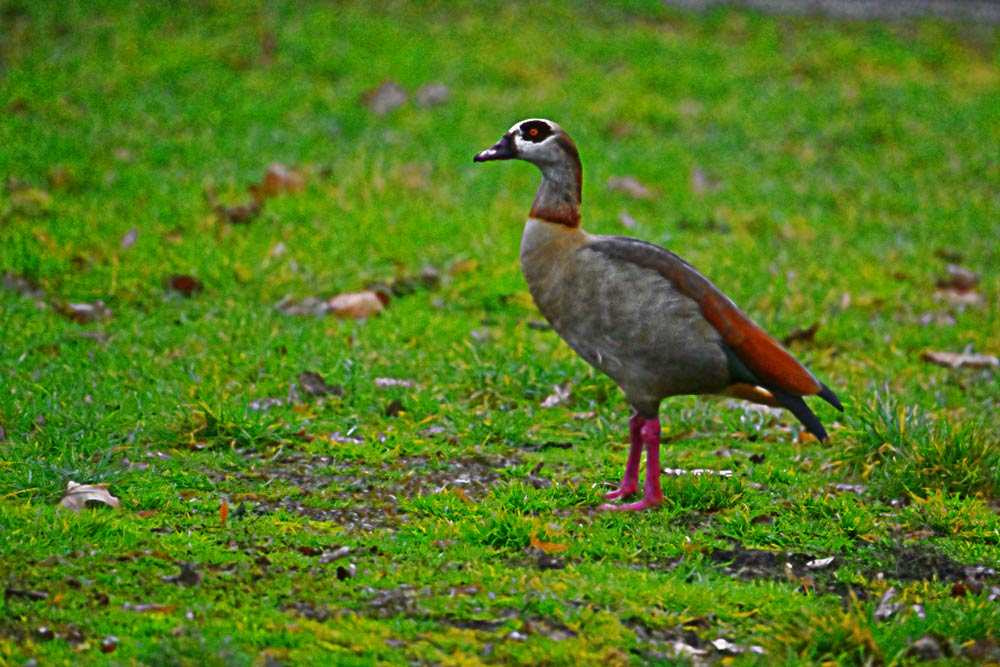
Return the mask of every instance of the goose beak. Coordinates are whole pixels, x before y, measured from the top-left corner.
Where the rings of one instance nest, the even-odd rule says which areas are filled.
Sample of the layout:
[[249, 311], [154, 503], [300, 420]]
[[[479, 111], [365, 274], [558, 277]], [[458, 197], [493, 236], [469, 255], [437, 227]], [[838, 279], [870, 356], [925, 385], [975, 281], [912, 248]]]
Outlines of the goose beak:
[[512, 135], [509, 133], [503, 136], [494, 146], [478, 154], [474, 158], [474, 162], [480, 162], [511, 159], [517, 157], [515, 144]]

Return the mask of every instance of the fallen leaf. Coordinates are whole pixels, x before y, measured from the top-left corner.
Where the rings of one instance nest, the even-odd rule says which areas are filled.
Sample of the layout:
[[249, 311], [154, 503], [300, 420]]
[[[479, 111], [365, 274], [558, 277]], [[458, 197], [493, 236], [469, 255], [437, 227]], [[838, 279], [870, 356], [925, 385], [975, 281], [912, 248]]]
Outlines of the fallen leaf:
[[77, 513], [91, 501], [105, 504], [113, 508], [119, 508], [120, 500], [109, 493], [106, 484], [84, 485], [69, 481], [64, 495], [59, 506]]
[[197, 278], [193, 276], [184, 274], [174, 274], [167, 277], [164, 282], [165, 288], [169, 291], [177, 293], [187, 298], [191, 297], [202, 292], [204, 287], [202, 282]]
[[567, 545], [542, 541], [533, 536], [530, 539], [530, 546], [538, 549], [547, 554], [557, 553], [565, 551], [570, 547]]
[[973, 290], [940, 289], [935, 292], [935, 298], [961, 310], [968, 307], [981, 307], [986, 302], [983, 296], [979, 291]]
[[342, 396], [346, 393], [343, 386], [339, 385], [331, 385], [326, 382], [319, 373], [308, 371], [304, 371], [298, 374], [298, 379], [301, 387], [308, 395], [315, 396], [329, 396], [327, 395]]
[[180, 571], [177, 575], [167, 576], [162, 576], [161, 579], [164, 583], [174, 583], [186, 587], [192, 587], [201, 583], [203, 576], [195, 567], [192, 563], [182, 562], [180, 565]]
[[790, 332], [780, 341], [786, 346], [792, 343], [800, 341], [810, 342], [814, 340], [815, 335], [818, 330], [820, 325], [819, 322], [815, 322], [805, 329], [797, 329]]
[[388, 293], [382, 291], [364, 290], [366, 291], [339, 294], [328, 301], [329, 311], [339, 316], [357, 319], [363, 319], [380, 313], [388, 304], [390, 300]]
[[232, 224], [248, 224], [254, 220], [260, 213], [263, 205], [261, 200], [255, 199], [248, 203], [229, 206], [219, 204], [214, 206], [213, 210], [217, 218], [221, 222], [226, 222]]
[[961, 291], [968, 291], [976, 289], [980, 280], [979, 274], [971, 270], [956, 264], [951, 263], [946, 266], [947, 277], [938, 279], [937, 283], [937, 287], [943, 289], [951, 289]]
[[649, 199], [653, 198], [654, 194], [653, 190], [634, 177], [630, 176], [612, 177], [608, 179], [607, 184], [608, 189], [621, 192], [635, 199]]
[[299, 171], [291, 169], [280, 163], [272, 163], [268, 167], [263, 180], [259, 183], [250, 185], [249, 189], [255, 201], [263, 201], [264, 199], [284, 194], [293, 194], [302, 192], [305, 188], [305, 179]]
[[966, 352], [959, 353], [944, 351], [925, 351], [921, 356], [922, 359], [936, 365], [952, 368], [968, 367], [971, 368], [988, 368], [1000, 366], [1000, 360], [996, 356]]
[[100, 300], [90, 303], [73, 303], [54, 300], [53, 307], [61, 314], [71, 320], [80, 324], [86, 324], [106, 320], [111, 318], [112, 314], [111, 310]]
[[393, 399], [388, 402], [384, 410], [385, 417], [395, 417], [406, 410], [405, 409], [402, 403], [399, 399]]
[[228, 502], [224, 499], [220, 505], [219, 515], [221, 523], [225, 523], [228, 517], [229, 510], [229, 506]]
[[376, 387], [382, 389], [393, 387], [411, 388], [415, 387], [415, 382], [409, 379], [405, 379], [388, 377], [377, 377], [374, 382]]
[[30, 590], [9, 588], [5, 588], [4, 593], [4, 597], [5, 601], [8, 601], [12, 598], [22, 598], [34, 601], [40, 601], [48, 598], [48, 593], [43, 591]]
[[327, 564], [339, 560], [348, 556], [352, 551], [351, 547], [347, 546], [338, 546], [329, 550], [324, 550], [321, 555], [319, 561], [322, 564]]
[[541, 404], [541, 408], [552, 408], [568, 401], [571, 396], [571, 386], [569, 382], [564, 382], [553, 387], [553, 393], [546, 397]]
[[924, 619], [926, 615], [922, 605], [918, 604], [909, 605], [899, 602], [894, 602], [897, 592], [894, 587], [890, 587], [883, 595], [874, 614], [875, 621], [884, 622], [890, 619], [900, 611], [905, 611], [913, 613], [918, 618]]
[[328, 314], [330, 310], [328, 301], [309, 296], [301, 301], [296, 301], [291, 296], [286, 296], [279, 301], [273, 308], [283, 314], [293, 316], [304, 316], [308, 315], [319, 316], [324, 316]]
[[414, 96], [414, 101], [417, 106], [423, 108], [428, 108], [445, 104], [449, 101], [450, 94], [448, 89], [443, 83], [437, 82], [431, 82], [425, 84], [418, 89]]
[[534, 489], [540, 489], [549, 488], [552, 484], [552, 480], [550, 479], [539, 477], [538, 474], [544, 465], [544, 462], [539, 462], [528, 474], [527, 479]]
[[914, 657], [923, 662], [933, 661], [947, 657], [952, 657], [953, 653], [947, 640], [939, 636], [928, 634], [917, 639], [910, 645], [905, 654], [906, 657]]
[[377, 87], [365, 93], [362, 98], [365, 105], [369, 111], [378, 116], [384, 115], [402, 106], [407, 101], [407, 94], [401, 85], [389, 78]]
[[1000, 646], [998, 646], [997, 640], [991, 637], [984, 636], [964, 645], [964, 652], [966, 656], [983, 664], [988, 664], [987, 661], [992, 660], [994, 664], [1000, 660]]

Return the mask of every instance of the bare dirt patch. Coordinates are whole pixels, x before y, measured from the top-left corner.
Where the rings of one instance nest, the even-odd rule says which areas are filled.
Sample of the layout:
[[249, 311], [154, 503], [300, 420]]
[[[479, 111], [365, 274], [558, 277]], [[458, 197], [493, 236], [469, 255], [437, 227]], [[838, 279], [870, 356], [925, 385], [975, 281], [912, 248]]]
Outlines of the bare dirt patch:
[[508, 457], [483, 455], [460, 457], [449, 460], [427, 455], [401, 457], [388, 461], [339, 460], [332, 457], [292, 452], [275, 459], [268, 459], [250, 472], [240, 472], [229, 475], [259, 485], [267, 485], [277, 481], [290, 490], [279, 497], [269, 497], [255, 502], [255, 511], [262, 513], [283, 511], [318, 521], [332, 522], [351, 530], [370, 531], [395, 527], [409, 520], [405, 512], [400, 510], [399, 501], [458, 487], [467, 495], [477, 497], [488, 492], [499, 478], [498, 470], [516, 464], [518, 460]]

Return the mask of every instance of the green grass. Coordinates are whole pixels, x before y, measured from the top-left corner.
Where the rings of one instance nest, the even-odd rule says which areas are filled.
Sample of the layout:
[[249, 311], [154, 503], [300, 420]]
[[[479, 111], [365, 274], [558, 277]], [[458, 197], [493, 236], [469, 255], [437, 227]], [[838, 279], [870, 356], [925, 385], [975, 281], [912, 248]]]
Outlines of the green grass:
[[[891, 24], [769, 17], [726, 9], [695, 16], [647, 3], [480, 3], [458, 10], [451, 3], [185, 3], [167, 8], [128, 3], [8, 2], [0, 10], [0, 179], [0, 480], [0, 665], [341, 665], [912, 664], [915, 639], [936, 636], [954, 665], [996, 660], [1000, 611], [989, 572], [980, 592], [964, 568], [1000, 563], [998, 369], [940, 368], [921, 359], [925, 351], [999, 353], [1000, 37], [996, 28], [930, 20]], [[798, 441], [799, 426], [725, 401], [677, 398], [663, 404], [665, 466], [733, 474], [664, 477], [665, 506], [628, 517], [594, 511], [624, 466], [627, 407], [616, 389], [543, 328], [517, 268], [520, 228], [539, 176], [525, 164], [473, 165], [470, 159], [520, 118], [551, 117], [573, 134], [585, 161], [583, 224], [594, 233], [627, 233], [667, 245], [700, 268], [760, 323], [780, 337], [818, 321], [815, 338], [791, 344], [794, 352], [845, 400], [846, 415], [816, 405], [833, 442]], [[374, 285], [396, 290], [384, 313], [365, 322], [282, 313], [282, 299], [324, 298]], [[249, 226], [221, 222], [205, 198], [242, 205], [273, 161], [301, 171], [305, 191], [271, 198]], [[69, 481], [108, 484], [122, 509], [56, 510]], [[980, 273], [979, 304], [955, 305], [937, 292], [948, 261]], [[368, 112], [361, 98], [388, 78], [411, 93], [406, 105], [381, 117]], [[657, 190], [649, 201], [607, 189], [609, 177], [631, 175]], [[86, 324], [65, 316], [63, 304], [101, 301], [111, 317]], [[344, 392], [315, 398], [298, 386], [301, 372], [315, 371]], [[412, 93], [433, 80], [449, 87], [447, 104], [421, 109]], [[205, 289], [188, 299], [163, 287], [171, 274], [196, 275]], [[554, 386], [569, 381], [571, 400], [550, 409], [540, 407]], [[891, 586], [901, 607], [885, 622], [874, 615]], [[732, 655], [707, 643], [720, 637], [745, 649]], [[693, 170], [702, 169], [714, 187], [692, 188]], [[191, 586], [174, 580], [184, 567], [198, 573]], [[811, 570], [805, 563], [832, 555], [830, 566]], [[705, 652], [676, 656], [677, 641]]]

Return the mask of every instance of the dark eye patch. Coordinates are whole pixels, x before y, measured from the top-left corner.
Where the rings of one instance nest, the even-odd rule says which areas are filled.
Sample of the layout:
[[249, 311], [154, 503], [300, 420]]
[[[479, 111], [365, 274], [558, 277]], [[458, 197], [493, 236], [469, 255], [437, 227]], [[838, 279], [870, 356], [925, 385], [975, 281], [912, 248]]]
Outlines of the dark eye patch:
[[536, 143], [542, 142], [553, 134], [552, 127], [546, 122], [539, 120], [531, 120], [520, 125], [520, 133], [523, 138], [529, 141]]

